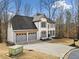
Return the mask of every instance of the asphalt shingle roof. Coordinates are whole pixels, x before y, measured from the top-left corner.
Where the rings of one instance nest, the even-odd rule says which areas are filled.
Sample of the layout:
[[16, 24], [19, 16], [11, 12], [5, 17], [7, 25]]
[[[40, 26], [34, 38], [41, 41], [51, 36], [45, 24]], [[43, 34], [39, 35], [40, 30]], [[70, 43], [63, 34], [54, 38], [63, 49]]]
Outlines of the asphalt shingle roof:
[[45, 15], [37, 13], [34, 18], [33, 21], [40, 21], [40, 18], [46, 18], [48, 23], [56, 23], [54, 21], [46, 17]]
[[28, 29], [37, 29], [37, 28], [34, 23], [33, 21], [33, 17], [24, 16], [16, 15], [11, 19], [12, 26], [13, 28], [13, 30], [17, 30]]

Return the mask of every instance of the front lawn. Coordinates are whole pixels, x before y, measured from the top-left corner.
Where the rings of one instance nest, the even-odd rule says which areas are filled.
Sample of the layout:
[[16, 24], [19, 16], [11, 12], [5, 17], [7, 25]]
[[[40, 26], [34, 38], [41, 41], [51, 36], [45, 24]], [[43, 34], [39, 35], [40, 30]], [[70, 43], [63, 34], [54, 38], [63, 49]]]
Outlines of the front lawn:
[[[16, 59], [59, 59], [57, 57], [49, 55], [42, 53], [34, 51], [25, 50], [22, 52], [25, 52], [21, 55], [19, 55], [14, 58]], [[12, 58], [8, 56], [8, 45], [7, 47], [5, 43], [0, 43], [0, 59], [12, 59]]]
[[51, 43], [55, 43], [60, 44], [69, 45], [73, 44], [73, 39], [64, 38], [62, 39], [54, 39], [48, 42]]

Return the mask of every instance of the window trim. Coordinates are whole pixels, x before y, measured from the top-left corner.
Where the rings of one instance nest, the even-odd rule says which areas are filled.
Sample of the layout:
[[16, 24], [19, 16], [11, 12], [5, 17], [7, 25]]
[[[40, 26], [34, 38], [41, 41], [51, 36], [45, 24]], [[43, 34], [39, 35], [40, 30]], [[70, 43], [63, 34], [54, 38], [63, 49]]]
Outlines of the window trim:
[[[46, 37], [46, 32], [47, 31], [41, 31], [41, 37]], [[43, 36], [44, 34], [45, 36]]]
[[42, 28], [46, 28], [46, 22], [41, 22], [41, 26]]

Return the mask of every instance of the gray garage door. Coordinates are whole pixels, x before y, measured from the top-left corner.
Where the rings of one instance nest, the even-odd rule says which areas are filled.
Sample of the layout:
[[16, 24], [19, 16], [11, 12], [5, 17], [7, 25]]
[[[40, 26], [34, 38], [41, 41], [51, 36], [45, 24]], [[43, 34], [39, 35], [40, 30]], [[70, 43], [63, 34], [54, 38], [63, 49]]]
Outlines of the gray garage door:
[[31, 42], [37, 40], [37, 33], [35, 31], [34, 33], [30, 33], [28, 34], [28, 38], [29, 42]]
[[27, 43], [27, 35], [24, 33], [20, 34], [17, 34], [16, 37], [16, 43], [18, 44], [22, 44]]

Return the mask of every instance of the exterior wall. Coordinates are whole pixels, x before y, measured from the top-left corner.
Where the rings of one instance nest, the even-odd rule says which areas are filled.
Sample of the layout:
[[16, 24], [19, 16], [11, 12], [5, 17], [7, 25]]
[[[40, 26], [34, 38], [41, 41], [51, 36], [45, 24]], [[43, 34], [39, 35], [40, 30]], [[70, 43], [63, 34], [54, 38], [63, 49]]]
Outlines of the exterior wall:
[[28, 43], [31, 42], [38, 40], [37, 39], [37, 32], [33, 32], [35, 33], [28, 33]]
[[[55, 24], [52, 23], [48, 23], [46, 18], [41, 18], [41, 21], [37, 22], [35, 22], [36, 27], [38, 28], [37, 35], [37, 37], [38, 41], [41, 37], [41, 33], [42, 31], [46, 31], [46, 38], [48, 38], [48, 31], [51, 31], [49, 30], [54, 31], [55, 31]], [[46, 22], [46, 28], [42, 28], [41, 26], [41, 22]], [[49, 24], [53, 25], [53, 27], [49, 27], [48, 29], [48, 26]], [[54, 35], [50, 37], [55, 37], [55, 35]]]
[[8, 34], [7, 38], [8, 36], [8, 41], [13, 42], [17, 41], [15, 40], [16, 36], [15, 32], [13, 32], [12, 26], [9, 22], [8, 27]]
[[28, 32], [25, 30], [18, 30], [14, 31], [16, 34], [15, 40], [16, 39], [15, 43], [18, 44], [24, 44], [32, 42], [36, 40], [37, 40], [37, 31], [28, 31]]
[[[41, 18], [40, 27], [40, 35], [41, 37], [41, 33], [42, 31], [46, 31], [46, 37], [44, 38], [48, 38], [48, 23], [46, 18]], [[44, 28], [41, 27], [42, 23], [41, 25], [42, 22], [46, 22], [46, 27]]]
[[[49, 27], [48, 31], [55, 31], [55, 24], [52, 23], [47, 25], [49, 25]], [[53, 35], [50, 37], [55, 37], [55, 35]], [[52, 24], [52, 28], [51, 26]], [[55, 32], [53, 33], [55, 34]]]
[[37, 35], [37, 40], [41, 39], [40, 38], [40, 31], [41, 33], [40, 28], [40, 22], [35, 22], [36, 27], [38, 28]]
[[[53, 31], [54, 30], [55, 31], [55, 24], [51, 23], [48, 23], [46, 18], [41, 18], [41, 21], [38, 22], [35, 22], [35, 24], [38, 29], [38, 31], [37, 30], [18, 30], [18, 31], [17, 30], [13, 30], [12, 25], [10, 23], [8, 24], [8, 41], [10, 41], [16, 43], [16, 33], [27, 33], [27, 38], [28, 38], [28, 33], [30, 33], [30, 32], [36, 32], [37, 31], [37, 40], [39, 40], [41, 38], [41, 33], [42, 31], [46, 31], [46, 38], [48, 38], [48, 31], [50, 31], [50, 30]], [[46, 28], [42, 28], [41, 25], [42, 22], [46, 22]], [[50, 25], [53, 25], [53, 27], [50, 27]], [[55, 35], [52, 36], [52, 37], [55, 37]], [[49, 25], [49, 24], [51, 24]], [[27, 33], [27, 32], [29, 32]], [[27, 40], [28, 41], [28, 39]]]

